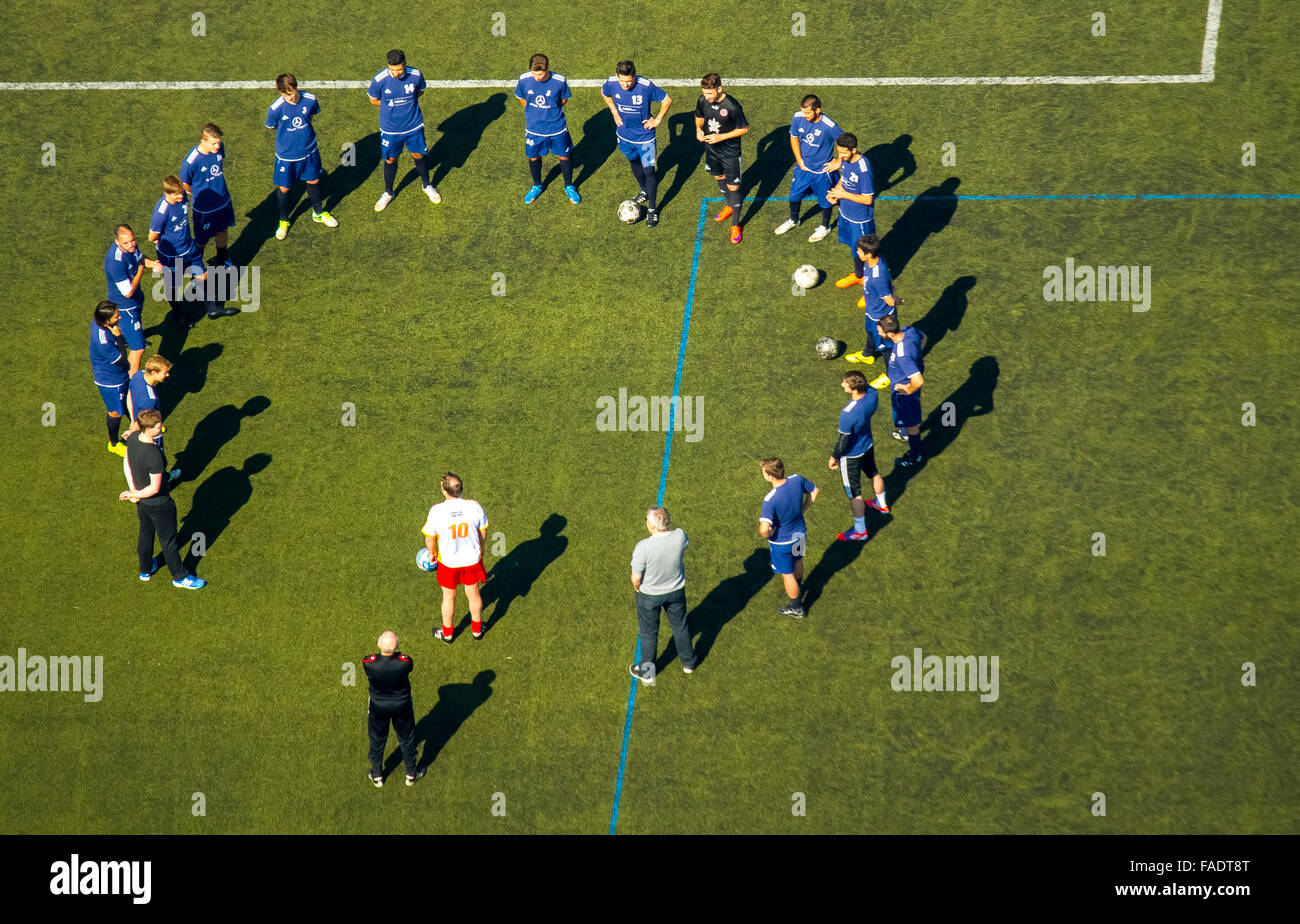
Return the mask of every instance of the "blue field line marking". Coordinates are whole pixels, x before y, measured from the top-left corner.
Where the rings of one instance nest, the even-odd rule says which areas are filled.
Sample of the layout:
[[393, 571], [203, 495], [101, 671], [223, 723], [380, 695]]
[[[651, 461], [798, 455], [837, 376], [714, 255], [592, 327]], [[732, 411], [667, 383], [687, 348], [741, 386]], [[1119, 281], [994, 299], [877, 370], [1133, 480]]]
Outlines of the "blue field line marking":
[[[876, 196], [875, 201], [1027, 201], [1086, 200], [1294, 200], [1300, 199], [1300, 194], [1224, 194], [1218, 193], [1196, 194], [1027, 194], [971, 195], [956, 194], [944, 195], [894, 196], [884, 195]], [[763, 201], [789, 201], [789, 196], [769, 196]], [[720, 203], [726, 200], [722, 197], [706, 197], [704, 203]], [[743, 201], [753, 202], [756, 198], [750, 197]]]
[[[701, 253], [708, 199], [701, 199], [695, 245], [679, 344], [672, 396], [669, 405], [669, 419], [665, 434], [665, 444], [656, 504], [662, 505], [666, 496], [666, 482], [671, 453], [671, 441], [675, 420], [675, 398], [679, 396], [693, 302]], [[609, 830], [610, 836], [615, 834], [626, 767], [626, 763], [638, 681], [632, 678], [629, 694], [615, 794]], [[639, 664], [642, 658], [640, 640], [638, 636], [634, 663]]]

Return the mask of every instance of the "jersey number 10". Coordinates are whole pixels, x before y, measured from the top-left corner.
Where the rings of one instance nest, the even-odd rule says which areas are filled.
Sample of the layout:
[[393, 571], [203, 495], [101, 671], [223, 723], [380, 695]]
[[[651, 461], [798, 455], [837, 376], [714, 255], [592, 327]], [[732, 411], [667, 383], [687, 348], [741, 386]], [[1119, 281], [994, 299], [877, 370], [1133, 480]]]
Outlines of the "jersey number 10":
[[469, 524], [464, 522], [450, 524], [449, 530], [451, 539], [463, 539], [468, 537], [469, 531]]

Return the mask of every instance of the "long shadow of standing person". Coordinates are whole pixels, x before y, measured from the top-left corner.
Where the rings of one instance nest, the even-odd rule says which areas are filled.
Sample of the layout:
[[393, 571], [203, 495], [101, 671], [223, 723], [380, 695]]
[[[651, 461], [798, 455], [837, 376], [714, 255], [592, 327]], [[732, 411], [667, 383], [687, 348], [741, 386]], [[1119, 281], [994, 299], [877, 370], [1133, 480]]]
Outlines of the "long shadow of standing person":
[[[486, 702], [493, 692], [491, 684], [496, 680], [496, 673], [489, 669], [478, 672], [472, 683], [450, 683], [440, 686], [438, 692], [439, 697], [435, 706], [417, 722], [415, 738], [417, 746], [424, 743], [418, 767], [422, 768], [431, 765], [441, 751], [472, 713]], [[385, 775], [394, 771], [400, 761], [400, 750], [395, 750], [386, 763]]]
[[758, 140], [755, 159], [742, 178], [741, 191], [742, 201], [753, 189], [753, 199], [741, 224], [746, 225], [779, 186], [794, 165], [794, 157], [791, 145], [789, 126], [783, 124]]
[[505, 113], [507, 94], [495, 93], [485, 100], [466, 106], [450, 116], [437, 126], [440, 136], [428, 154], [431, 166], [431, 182], [435, 187], [454, 169], [463, 168], [472, 152], [477, 148], [487, 127]]
[[[904, 133], [893, 141], [877, 145], [864, 152], [871, 166], [876, 193], [878, 195], [899, 184], [915, 173], [917, 167], [915, 159], [909, 147], [913, 137]], [[900, 171], [896, 179], [893, 174]]]
[[927, 340], [921, 355], [927, 356], [936, 344], [949, 331], [954, 331], [958, 329], [968, 306], [967, 294], [976, 285], [976, 276], [961, 276], [947, 287], [924, 317], [911, 324], [925, 333]]
[[[353, 163], [344, 163], [341, 156], [339, 165], [322, 177], [321, 185], [327, 211], [332, 211], [371, 177], [379, 167], [381, 160], [380, 132], [376, 131], [352, 143], [352, 155], [348, 160], [356, 159]], [[300, 204], [304, 210], [308, 206]], [[274, 190], [271, 199], [274, 200]]]
[[694, 108], [693, 104], [690, 111], [670, 116], [667, 127], [668, 143], [658, 159], [659, 181], [663, 183], [670, 169], [674, 170], [672, 184], [659, 196], [659, 209], [661, 213], [681, 190], [690, 176], [698, 166], [703, 156], [704, 146], [695, 138]]
[[[578, 169], [573, 184], [579, 187], [606, 162], [617, 147], [616, 128], [608, 108], [602, 104], [600, 110], [592, 115], [584, 122], [582, 135], [574, 147], [572, 156], [574, 164]], [[558, 175], [559, 167], [552, 167], [552, 172]]]
[[885, 258], [893, 278], [897, 281], [910, 260], [917, 252], [927, 237], [940, 232], [949, 224], [958, 204], [956, 191], [961, 179], [950, 177], [938, 186], [927, 189], [914, 200], [881, 240], [881, 256]]
[[495, 600], [495, 606], [490, 623], [485, 621], [483, 628], [484, 634], [505, 616], [512, 602], [526, 595], [542, 572], [564, 552], [568, 543], [568, 538], [559, 534], [568, 523], [564, 515], [552, 514], [541, 524], [539, 536], [518, 544], [505, 556], [497, 562], [482, 589], [484, 608]]
[[[241, 468], [226, 467], [209, 476], [195, 491], [190, 508], [179, 530], [182, 543], [190, 540], [195, 532], [202, 532], [205, 556], [228, 525], [233, 517], [251, 498], [253, 491], [251, 476], [262, 472], [270, 463], [272, 457], [264, 452], [248, 457]], [[192, 545], [185, 561], [190, 573], [195, 572], [199, 558]]]
[[[723, 580], [702, 599], [688, 614], [687, 623], [693, 636], [699, 634], [694, 646], [698, 664], [706, 659], [724, 626], [747, 606], [749, 602], [767, 583], [773, 577], [767, 549], [757, 549], [744, 560], [742, 573]], [[668, 646], [660, 660], [667, 666], [676, 655], [675, 642]]]
[[225, 405], [213, 410], [198, 423], [186, 445], [176, 458], [176, 466], [182, 470], [184, 480], [193, 481], [210, 464], [222, 447], [238, 434], [243, 420], [260, 413], [270, 406], [270, 399], [260, 395], [247, 400], [242, 407], [237, 408], [233, 405]]
[[[176, 358], [165, 388], [159, 389], [159, 408], [165, 419], [171, 415], [186, 395], [199, 393], [205, 385], [210, 363], [222, 354], [224, 348], [218, 343], [211, 343], [186, 350]], [[165, 351], [168, 342], [165, 336], [158, 352], [169, 359], [177, 354]]]
[[[845, 541], [833, 540], [806, 579], [804, 585], [803, 604], [805, 611], [809, 611], [823, 593], [831, 577], [853, 563], [870, 540], [865, 541]], [[880, 527], [870, 533], [873, 537]]]

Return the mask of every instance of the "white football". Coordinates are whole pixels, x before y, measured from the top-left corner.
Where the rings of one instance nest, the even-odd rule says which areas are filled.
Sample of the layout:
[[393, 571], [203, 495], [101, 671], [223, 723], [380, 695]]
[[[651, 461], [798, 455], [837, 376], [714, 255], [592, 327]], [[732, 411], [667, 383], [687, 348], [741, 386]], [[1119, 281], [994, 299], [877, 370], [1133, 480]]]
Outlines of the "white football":
[[635, 223], [641, 218], [641, 207], [631, 200], [624, 200], [618, 207], [618, 216], [621, 221], [625, 223]]
[[816, 286], [820, 280], [820, 273], [817, 268], [809, 264], [804, 264], [797, 268], [792, 276], [793, 281], [801, 287], [807, 289]]
[[839, 342], [833, 338], [829, 337], [822, 337], [817, 340], [815, 344], [815, 350], [818, 356], [824, 359], [833, 359], [839, 354], [840, 348]]
[[437, 567], [437, 562], [433, 561], [427, 548], [422, 546], [417, 553], [416, 558], [416, 564], [422, 571], [429, 572], [435, 571]]

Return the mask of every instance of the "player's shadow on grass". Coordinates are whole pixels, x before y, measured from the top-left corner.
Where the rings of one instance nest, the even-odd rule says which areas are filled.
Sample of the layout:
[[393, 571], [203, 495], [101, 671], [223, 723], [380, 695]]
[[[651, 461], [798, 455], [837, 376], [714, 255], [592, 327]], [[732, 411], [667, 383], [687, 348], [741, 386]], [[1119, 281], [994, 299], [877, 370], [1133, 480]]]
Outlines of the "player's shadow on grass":
[[[874, 146], [863, 153], [870, 163], [875, 191], [878, 195], [899, 184], [915, 173], [917, 167], [915, 159], [909, 147], [913, 139], [909, 134], [902, 134], [894, 141]], [[901, 170], [897, 178], [893, 176]]]
[[221, 448], [237, 436], [243, 419], [257, 415], [271, 405], [270, 398], [260, 395], [249, 399], [240, 407], [228, 404], [209, 412], [195, 427], [184, 449], [176, 456], [175, 463], [182, 471], [183, 481], [194, 481], [215, 458]]
[[[426, 767], [432, 764], [447, 743], [474, 711], [484, 704], [493, 692], [491, 684], [497, 679], [494, 671], [488, 669], [478, 672], [472, 683], [449, 683], [439, 686], [437, 703], [416, 723], [415, 742], [417, 747], [424, 744], [418, 762], [418, 767]], [[400, 748], [396, 748], [384, 765], [384, 776], [394, 773], [401, 761]]]
[[957, 207], [956, 189], [960, 183], [960, 178], [950, 177], [938, 186], [928, 188], [912, 202], [881, 240], [881, 255], [886, 261], [892, 276], [896, 280], [901, 276], [907, 264], [930, 235], [939, 233], [949, 224]]
[[794, 159], [788, 126], [779, 126], [758, 141], [754, 160], [742, 175], [740, 190], [742, 200], [753, 194], [753, 198], [739, 224], [747, 224], [782, 183], [794, 164]]
[[[723, 580], [689, 611], [687, 618], [688, 629], [691, 633], [698, 663], [706, 659], [725, 625], [741, 612], [755, 595], [768, 583], [772, 576], [768, 551], [764, 549], [757, 549], [744, 560], [742, 573]], [[656, 671], [662, 670], [677, 658], [676, 640], [670, 640], [662, 655], [656, 661]]]
[[[813, 607], [824, 591], [832, 576], [848, 567], [857, 559], [866, 545], [867, 541], [845, 541], [833, 540], [827, 548], [812, 570], [807, 574], [803, 583], [803, 605], [806, 611]], [[874, 537], [876, 530], [868, 520], [868, 528]], [[869, 480], [864, 477], [865, 488], [869, 491]]]
[[922, 355], [928, 355], [933, 348], [947, 333], [958, 329], [968, 306], [968, 294], [976, 283], [976, 276], [964, 276], [958, 278], [946, 288], [924, 317], [911, 324], [925, 333], [927, 342]]
[[[482, 589], [482, 597], [485, 610], [489, 604], [495, 603], [490, 622], [484, 625], [484, 634], [503, 619], [514, 601], [526, 595], [544, 570], [565, 552], [569, 539], [559, 534], [567, 524], [567, 518], [558, 514], [551, 514], [541, 525], [538, 537], [521, 542], [497, 562]], [[458, 628], [458, 632], [463, 630], [463, 625]]]
[[[279, 213], [275, 187], [271, 186], [265, 198], [244, 214], [248, 220], [238, 237], [231, 242], [227, 257], [237, 266], [246, 267], [252, 264], [265, 241], [273, 238], [278, 227]], [[293, 203], [299, 195], [306, 200], [303, 184], [297, 182], [290, 190], [290, 210], [292, 215]]]
[[[165, 334], [157, 352], [174, 363], [167, 380], [156, 388], [159, 400], [159, 408], [165, 421], [187, 395], [199, 393], [205, 386], [210, 363], [222, 354], [223, 346], [216, 342], [185, 350], [178, 355], [174, 352], [168, 352], [169, 340]], [[181, 337], [178, 344], [183, 344], [185, 338]]]
[[[668, 143], [658, 157], [657, 170], [660, 184], [659, 209], [661, 213], [678, 194], [701, 161], [704, 151], [703, 145], [696, 140], [693, 114], [689, 112], [671, 115], [667, 124]], [[665, 191], [662, 186], [670, 170], [674, 172], [672, 182]]]
[[[607, 107], [603, 106], [585, 121], [580, 139], [573, 148], [572, 157], [576, 170], [574, 178], [575, 186], [580, 187], [605, 163], [617, 147], [616, 127]], [[553, 168], [547, 179], [548, 184], [559, 171], [558, 165]], [[625, 179], [631, 181], [630, 169]]]
[[[885, 479], [887, 497], [892, 507], [903, 496], [910, 480], [931, 464], [954, 442], [969, 419], [991, 413], [994, 409], [993, 394], [997, 386], [1000, 370], [997, 359], [986, 355], [973, 363], [967, 380], [949, 395], [937, 402], [920, 427], [924, 463], [919, 467], [902, 467], [897, 465]], [[948, 404], [953, 405], [949, 410], [944, 407]]]
[[[375, 131], [352, 143], [356, 159], [354, 164], [348, 165], [341, 163], [332, 170], [322, 175], [320, 184], [325, 210], [332, 212], [345, 200], [354, 193], [373, 176], [381, 161], [379, 132]], [[291, 222], [306, 213], [310, 207], [310, 200], [306, 195], [305, 184], [298, 183], [289, 189], [291, 197], [298, 197], [291, 213]], [[274, 203], [274, 190], [270, 201]]]
[[[204, 556], [208, 554], [233, 517], [251, 498], [253, 491], [252, 476], [262, 472], [271, 462], [272, 456], [263, 452], [249, 456], [240, 468], [229, 466], [212, 474], [197, 488], [193, 496], [190, 509], [180, 527], [178, 533], [182, 544], [190, 541], [196, 532], [203, 534]], [[200, 559], [192, 543], [185, 559], [186, 568], [194, 574]]]
[[[506, 109], [507, 94], [498, 92], [483, 100], [460, 109], [438, 125], [439, 137], [429, 152], [430, 166], [430, 181], [435, 187], [446, 178], [452, 170], [464, 167], [473, 151], [477, 148], [487, 127], [503, 115]], [[413, 178], [416, 174], [413, 169], [409, 175]]]

